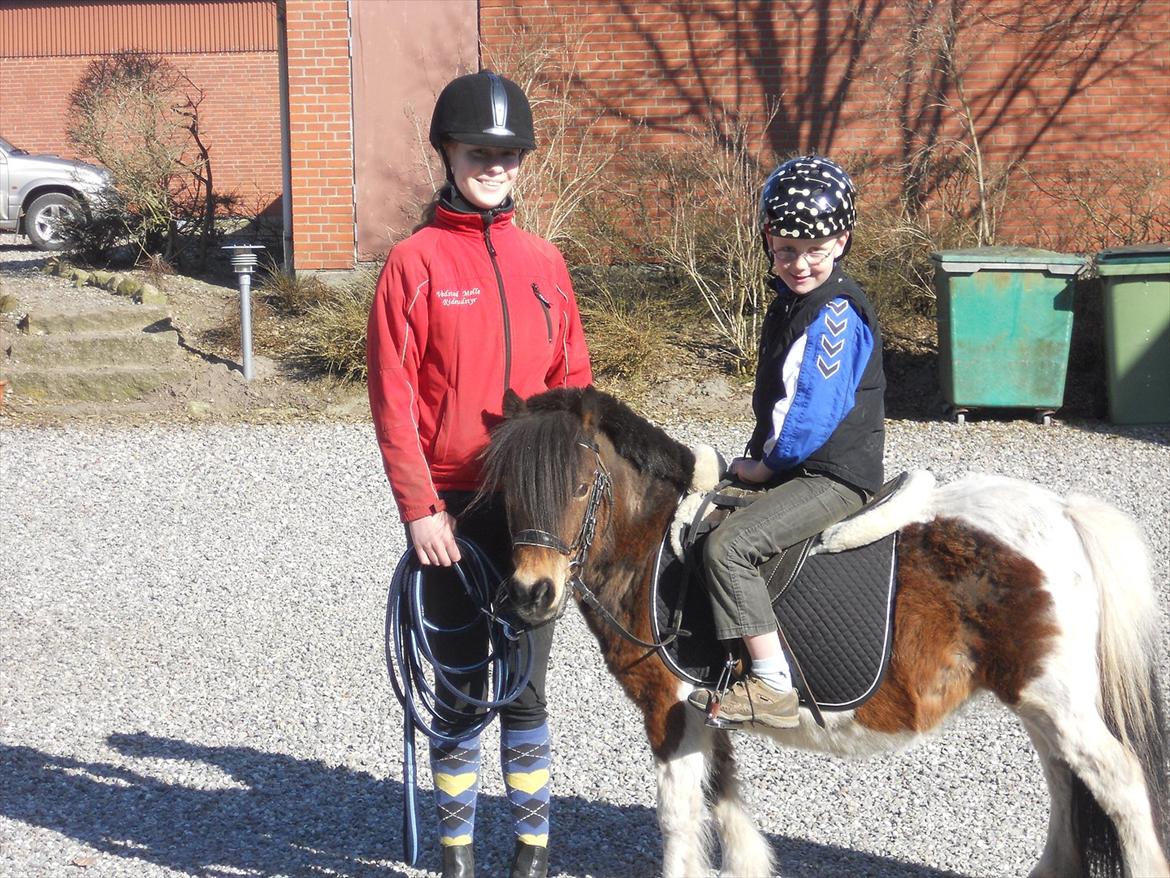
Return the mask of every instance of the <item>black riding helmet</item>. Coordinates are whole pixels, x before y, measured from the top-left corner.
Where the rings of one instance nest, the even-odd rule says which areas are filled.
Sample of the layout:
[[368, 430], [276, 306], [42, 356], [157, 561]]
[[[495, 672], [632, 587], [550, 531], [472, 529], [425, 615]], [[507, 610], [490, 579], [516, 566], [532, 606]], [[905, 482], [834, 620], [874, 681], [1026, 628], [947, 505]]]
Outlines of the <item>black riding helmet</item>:
[[437, 99], [431, 121], [429, 139], [432, 146], [442, 154], [441, 143], [446, 139], [474, 145], [533, 150], [536, 146], [532, 113], [527, 97], [516, 83], [493, 72], [486, 70], [456, 78], [446, 85]]
[[765, 251], [771, 259], [767, 236], [768, 231], [774, 236], [807, 239], [823, 238], [852, 230], [856, 222], [856, 190], [847, 172], [839, 165], [830, 159], [815, 154], [790, 159], [779, 166], [769, 175], [763, 187], [760, 203], [761, 234]]

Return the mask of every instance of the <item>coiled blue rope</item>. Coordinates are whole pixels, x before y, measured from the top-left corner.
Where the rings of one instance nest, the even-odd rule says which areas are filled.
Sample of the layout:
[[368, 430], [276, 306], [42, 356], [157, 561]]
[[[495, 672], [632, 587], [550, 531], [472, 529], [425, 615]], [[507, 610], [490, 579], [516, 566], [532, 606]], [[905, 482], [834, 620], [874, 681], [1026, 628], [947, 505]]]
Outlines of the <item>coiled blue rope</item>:
[[[403, 787], [404, 791], [403, 826], [404, 861], [413, 867], [417, 862], [419, 850], [415, 732], [421, 729], [433, 742], [454, 743], [476, 737], [492, 722], [500, 708], [519, 697], [529, 682], [534, 662], [531, 632], [518, 630], [499, 617], [495, 597], [502, 576], [478, 544], [457, 537], [463, 559], [452, 568], [475, 610], [465, 623], [444, 628], [425, 618], [422, 595], [425, 566], [419, 562], [413, 548], [408, 548], [398, 562], [389, 588], [385, 627], [386, 664], [393, 690], [404, 711]], [[470, 665], [444, 665], [436, 659], [431, 641], [432, 635], [470, 634], [482, 625], [486, 630], [488, 649], [484, 658]], [[458, 690], [450, 680], [452, 675], [465, 678], [476, 673], [484, 674], [486, 699], [476, 699]], [[445, 716], [439, 712], [443, 695], [448, 703], [462, 703], [478, 709], [453, 724], [449, 709]]]

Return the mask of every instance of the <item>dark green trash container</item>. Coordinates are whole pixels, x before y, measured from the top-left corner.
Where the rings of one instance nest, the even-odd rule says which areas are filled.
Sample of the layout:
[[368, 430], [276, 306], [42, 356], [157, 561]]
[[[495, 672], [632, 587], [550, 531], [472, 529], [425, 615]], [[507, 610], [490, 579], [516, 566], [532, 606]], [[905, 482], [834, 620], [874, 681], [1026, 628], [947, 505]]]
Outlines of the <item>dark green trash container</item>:
[[1110, 421], [1119, 424], [1170, 423], [1170, 245], [1146, 244], [1100, 251], [1095, 262], [1103, 285], [1107, 391]]
[[934, 252], [940, 375], [943, 394], [960, 422], [968, 408], [1030, 408], [1046, 420], [1063, 402], [1072, 326], [1074, 278], [1086, 265], [1081, 256], [1022, 247], [985, 247]]

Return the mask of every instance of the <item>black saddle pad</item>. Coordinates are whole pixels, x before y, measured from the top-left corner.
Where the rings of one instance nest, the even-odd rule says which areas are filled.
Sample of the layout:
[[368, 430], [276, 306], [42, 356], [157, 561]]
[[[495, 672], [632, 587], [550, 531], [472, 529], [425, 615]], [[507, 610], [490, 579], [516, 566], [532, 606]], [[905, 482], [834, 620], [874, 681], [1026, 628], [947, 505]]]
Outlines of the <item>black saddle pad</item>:
[[[807, 704], [811, 693], [822, 710], [838, 711], [856, 708], [875, 692], [884, 676], [892, 647], [895, 555], [895, 533], [876, 542], [835, 554], [810, 554], [792, 581], [778, 581], [775, 564], [766, 565], [766, 577], [774, 576], [769, 585], [778, 622], [805, 677], [807, 689], [801, 688], [801, 701]], [[686, 632], [662, 650], [662, 658], [672, 672], [685, 681], [708, 687], [716, 686], [728, 655], [727, 646], [715, 639], [709, 599], [702, 576], [701, 550], [705, 536], [700, 536], [687, 552], [694, 553], [691, 578], [683, 604], [680, 627]], [[656, 563], [652, 623], [656, 641], [673, 629], [672, 619], [684, 586], [684, 566], [664, 540]]]

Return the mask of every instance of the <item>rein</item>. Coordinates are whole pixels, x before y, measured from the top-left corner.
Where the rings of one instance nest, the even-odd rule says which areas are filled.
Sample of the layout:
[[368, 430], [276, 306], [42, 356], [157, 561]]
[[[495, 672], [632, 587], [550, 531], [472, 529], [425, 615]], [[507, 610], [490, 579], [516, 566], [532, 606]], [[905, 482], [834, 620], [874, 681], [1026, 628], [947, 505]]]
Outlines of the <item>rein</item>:
[[[531, 634], [515, 629], [501, 618], [493, 595], [501, 577], [486, 554], [474, 543], [457, 537], [463, 559], [452, 567], [473, 609], [465, 623], [446, 628], [425, 617], [423, 598], [425, 568], [408, 545], [394, 572], [388, 594], [384, 641], [387, 672], [395, 695], [404, 710], [403, 735], [403, 845], [405, 862], [412, 866], [418, 862], [419, 844], [415, 731], [420, 730], [432, 741], [452, 743], [475, 737], [489, 725], [500, 708], [520, 696], [534, 671]], [[432, 642], [433, 637], [468, 632], [472, 637], [481, 631], [486, 637], [490, 653], [475, 666], [449, 666], [437, 660]], [[470, 673], [483, 674], [490, 697], [479, 699], [461, 691], [450, 678]], [[447, 699], [459, 700], [477, 709], [459, 722], [453, 722], [440, 711]]]
[[613, 505], [612, 478], [600, 455], [599, 445], [594, 441], [578, 440], [578, 446], [593, 452], [597, 463], [588, 501], [578, 534], [571, 545], [567, 545], [562, 539], [548, 531], [533, 528], [519, 531], [512, 536], [513, 545], [528, 545], [551, 549], [569, 559], [569, 585], [577, 596], [596, 612], [627, 641], [650, 650], [663, 649], [678, 638], [678, 631], [672, 631], [663, 641], [645, 641], [633, 634], [606, 608], [584, 582], [581, 575], [596, 532], [598, 515], [603, 502]]

